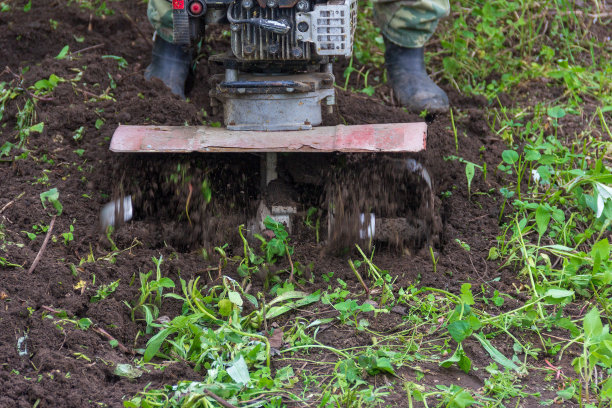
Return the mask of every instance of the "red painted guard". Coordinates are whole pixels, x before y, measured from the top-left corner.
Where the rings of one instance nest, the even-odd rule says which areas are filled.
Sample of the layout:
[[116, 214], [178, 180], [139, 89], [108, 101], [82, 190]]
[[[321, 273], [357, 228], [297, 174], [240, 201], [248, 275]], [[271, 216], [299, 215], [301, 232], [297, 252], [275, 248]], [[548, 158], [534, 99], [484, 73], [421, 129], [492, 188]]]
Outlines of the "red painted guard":
[[427, 124], [419, 123], [384, 124], [325, 127], [316, 127], [311, 130], [267, 132], [255, 131], [233, 131], [221, 128], [190, 126], [186, 127], [174, 126], [118, 126], [111, 141], [110, 150], [116, 152], [172, 152], [176, 153], [201, 152], [409, 152], [423, 151], [426, 147]]

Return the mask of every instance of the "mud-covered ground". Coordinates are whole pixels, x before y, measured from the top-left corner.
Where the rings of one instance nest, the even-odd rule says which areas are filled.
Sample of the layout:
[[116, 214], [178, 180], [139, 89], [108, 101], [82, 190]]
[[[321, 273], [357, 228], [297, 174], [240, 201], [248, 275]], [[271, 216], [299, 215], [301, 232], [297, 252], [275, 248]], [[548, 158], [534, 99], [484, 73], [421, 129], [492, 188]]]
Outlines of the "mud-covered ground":
[[[112, 15], [97, 15], [73, 2], [59, 1], [35, 1], [29, 13], [22, 11], [26, 1], [11, 1], [11, 11], [0, 13], [0, 82], [11, 82], [26, 88], [7, 107], [0, 125], [0, 147], [7, 141], [16, 142], [17, 108], [22, 109], [35, 83], [54, 74], [63, 79], [49, 96], [35, 98], [35, 123], [44, 122], [44, 130], [27, 137], [28, 158], [15, 161], [14, 154], [0, 158], [0, 257], [23, 267], [0, 266], [0, 407], [51, 407], [122, 406], [122, 399], [140, 391], [149, 383], [152, 388], [182, 380], [202, 378], [189, 365], [175, 362], [131, 380], [113, 374], [115, 364], [132, 362], [134, 355], [110, 344], [100, 328], [130, 350], [144, 347], [148, 336], [136, 336], [143, 322], [133, 322], [125, 303], [136, 299], [138, 274], [153, 269], [152, 256], [164, 255], [164, 273], [175, 281], [200, 275], [203, 281], [210, 279], [206, 271], [218, 264], [214, 254], [206, 262], [195, 244], [185, 243], [180, 234], [190, 230], [187, 221], [176, 217], [185, 201], [148, 197], [155, 205], [144, 210], [112, 236], [121, 252], [109, 263], [110, 244], [100, 229], [98, 218], [101, 207], [112, 198], [127, 177], [125, 166], [139, 167], [108, 151], [110, 138], [117, 124], [155, 124], [178, 125], [220, 121], [210, 113], [207, 78], [213, 69], [205, 63], [210, 50], [228, 43], [219, 36], [209, 35], [187, 103], [174, 97], [159, 82], [147, 83], [142, 76], [149, 59], [152, 33], [142, 1], [108, 2]], [[414, 283], [456, 292], [465, 281], [491, 292], [510, 293], [521, 287], [514, 270], [500, 269], [498, 263], [486, 259], [499, 231], [498, 222], [501, 202], [498, 191], [503, 181], [495, 171], [504, 144], [487, 127], [483, 100], [463, 97], [449, 86], [442, 84], [460, 115], [455, 117], [459, 137], [457, 152], [449, 115], [438, 116], [430, 123], [426, 151], [414, 156], [427, 167], [434, 181], [436, 203], [443, 225], [436, 274], [428, 251], [379, 250], [374, 257], [377, 265], [397, 276], [395, 287], [405, 287]], [[355, 124], [417, 121], [421, 119], [387, 103], [391, 99], [388, 87], [381, 87], [373, 97], [338, 90], [337, 114], [326, 118], [326, 124]], [[293, 260], [303, 265], [313, 264], [314, 284], [303, 288], [309, 292], [329, 286], [320, 276], [331, 271], [357, 292], [361, 289], [346, 261], [352, 254], [326, 254], [316, 242], [313, 231], [299, 226], [291, 241], [296, 247]], [[467, 375], [457, 369], [426, 365], [425, 384], [458, 384], [477, 391], [488, 374], [482, 368]], [[27, 273], [43, 244], [45, 233], [35, 228], [51, 224], [50, 209], [42, 206], [39, 194], [56, 187], [64, 210], [54, 221], [53, 233], [34, 271]], [[354, 336], [347, 327], [331, 326], [319, 335], [318, 341], [340, 348], [368, 345], [372, 340], [362, 333]], [[488, 162], [490, 169], [486, 178], [475, 176], [469, 198], [463, 164], [442, 158], [454, 154], [476, 163]], [[208, 238], [209, 245], [230, 244], [228, 252], [239, 255], [237, 221], [232, 230]], [[485, 368], [492, 360], [476, 342], [466, 341], [465, 348], [475, 367]], [[54, 310], [63, 310], [70, 319], [90, 318], [94, 326], [85, 331], [52, 318]], [[371, 327], [377, 330], [390, 330], [403, 320], [400, 313], [379, 316]], [[89, 302], [98, 287], [120, 279], [116, 292], [98, 303]], [[226, 181], [230, 191], [246, 196], [240, 199], [247, 203], [251, 195], [249, 184], [235, 178]], [[553, 96], [557, 90], [535, 82], [525, 87], [526, 95], [534, 89], [538, 97]], [[160, 314], [172, 317], [180, 313], [180, 303], [168, 299]], [[541, 388], [537, 377], [523, 379], [527, 390], [555, 394]], [[401, 406], [404, 396], [398, 392], [387, 399], [390, 406]], [[504, 354], [512, 355], [512, 343], [495, 343]], [[397, 375], [414, 380], [414, 371], [404, 367]], [[54, 58], [66, 44], [71, 48], [66, 59]], [[278, 324], [291, 323], [295, 315], [282, 318]], [[215, 211], [222, 212], [228, 203], [219, 202]], [[210, 160], [203, 156], [191, 156], [190, 161]], [[503, 308], [511, 308], [518, 303], [509, 299]], [[231, 175], [231, 159], [222, 168]], [[523, 291], [514, 297], [521, 301], [528, 296]], [[522, 405], [537, 406], [538, 397]], [[108, 55], [125, 58], [126, 67], [116, 59]], [[228, 268], [224, 273], [235, 276], [237, 271]], [[73, 240], [64, 239], [72, 227]], [[39, 233], [31, 240], [25, 232]], [[176, 194], [187, 198], [186, 189]], [[469, 244], [467, 252], [458, 241]], [[83, 136], [75, 141], [75, 131]]]

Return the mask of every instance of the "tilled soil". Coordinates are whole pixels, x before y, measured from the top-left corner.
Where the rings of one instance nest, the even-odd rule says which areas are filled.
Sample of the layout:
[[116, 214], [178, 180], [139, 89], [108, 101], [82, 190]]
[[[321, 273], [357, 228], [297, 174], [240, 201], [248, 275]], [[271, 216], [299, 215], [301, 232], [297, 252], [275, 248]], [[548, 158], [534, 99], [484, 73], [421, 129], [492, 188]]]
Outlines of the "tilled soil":
[[[176, 187], [177, 191], [146, 198], [147, 191], [163, 191], [159, 169], [178, 162], [168, 157], [120, 157], [108, 151], [110, 137], [118, 124], [198, 125], [204, 121], [220, 121], [220, 117], [211, 115], [207, 79], [214, 69], [205, 62], [212, 48], [225, 46], [228, 41], [213, 33], [198, 65], [188, 103], [172, 96], [159, 81], [147, 82], [142, 77], [149, 58], [152, 30], [147, 21], [144, 2], [108, 2], [115, 14], [99, 16], [73, 2], [57, 1], [35, 2], [29, 12], [22, 11], [26, 1], [13, 1], [9, 12], [0, 13], [0, 71], [0, 81], [18, 83], [26, 90], [8, 105], [0, 125], [0, 147], [6, 141], [15, 141], [17, 115], [36, 81], [54, 74], [63, 79], [49, 96], [36, 100], [34, 123], [45, 122], [43, 133], [28, 136], [29, 159], [20, 160], [0, 158], [0, 256], [23, 267], [0, 267], [0, 406], [51, 407], [122, 406], [122, 398], [135, 394], [149, 384], [153, 388], [183, 380], [202, 378], [185, 363], [169, 363], [164, 370], [153, 370], [134, 381], [113, 375], [114, 364], [131, 362], [135, 356], [112, 347], [99, 330], [80, 330], [69, 324], [56, 324], [51, 312], [63, 309], [70, 319], [88, 318], [130, 350], [143, 347], [149, 336], [136, 336], [144, 324], [131, 321], [129, 309], [122, 302], [136, 299], [138, 274], [153, 269], [152, 256], [164, 256], [163, 271], [176, 282], [199, 275], [208, 280], [207, 268], [217, 266], [218, 259], [203, 260], [198, 245], [229, 245], [229, 253], [240, 254], [236, 219], [218, 221], [218, 228], [192, 212], [191, 223], [180, 217], [188, 195], [187, 183]], [[453, 154], [476, 163], [486, 162], [494, 170], [504, 147], [487, 126], [483, 109], [487, 101], [462, 97], [447, 87], [453, 105], [463, 113], [456, 120], [459, 131], [457, 151], [448, 115], [437, 116], [430, 124], [426, 151], [413, 156], [427, 168], [434, 182], [434, 194], [441, 225], [441, 237], [435, 249], [440, 259], [434, 274], [429, 251], [384, 249], [375, 254], [375, 264], [397, 276], [395, 288], [416, 284], [457, 292], [463, 282], [508, 294], [521, 285], [514, 272], [487, 260], [489, 248], [497, 243], [501, 177], [492, 169], [485, 179], [477, 173], [468, 196], [463, 163], [442, 159]], [[325, 118], [326, 125], [405, 122], [422, 120], [389, 103], [389, 89], [383, 85], [373, 98], [337, 90], [337, 113]], [[328, 288], [321, 275], [330, 272], [349, 283], [349, 289], [361, 290], [346, 260], [355, 253], [327, 253], [316, 243], [313, 231], [299, 225], [291, 238], [295, 248], [294, 261], [304, 265], [313, 264], [314, 284], [305, 290]], [[246, 207], [257, 194], [257, 164], [251, 173], [234, 169], [236, 162], [253, 160], [230, 156], [216, 160], [218, 180], [228, 187], [209, 212], [218, 216], [230, 208]], [[134, 199], [141, 204], [134, 220], [121, 227], [112, 237], [122, 252], [109, 262], [110, 243], [101, 232], [98, 220], [100, 208], [118, 193], [129, 194], [135, 180], [140, 184]], [[55, 220], [53, 235], [33, 272], [27, 273], [43, 244], [44, 232], [29, 240], [24, 231], [32, 232], [35, 225], [50, 225], [50, 210], [42, 207], [39, 194], [56, 187], [64, 210]], [[454, 383], [479, 389], [487, 375], [483, 370], [466, 375], [459, 371], [431, 366], [423, 382], [446, 384]], [[332, 326], [319, 336], [319, 340], [338, 348], [370, 344], [371, 338]], [[491, 361], [478, 345], [467, 342], [466, 351], [476, 367], [486, 367]], [[118, 291], [98, 303], [89, 302], [96, 288], [120, 279]], [[394, 313], [378, 317], [372, 328], [387, 331], [402, 321], [402, 316]], [[161, 315], [174, 316], [180, 313], [180, 303], [165, 301]], [[72, 51], [65, 60], [54, 58], [67, 43]], [[193, 154], [182, 162], [198, 163], [209, 158]], [[512, 344], [496, 344], [502, 353], [512, 355]], [[128, 67], [121, 66], [111, 55], [125, 58]], [[73, 241], [63, 238], [73, 225]], [[72, 137], [83, 126], [81, 141]], [[401, 374], [413, 379], [412, 370], [402, 370]], [[401, 394], [388, 400], [401, 405]], [[469, 244], [467, 252], [458, 241]], [[291, 322], [291, 315], [278, 323]], [[340, 63], [335, 74], [343, 74]], [[191, 165], [196, 174], [202, 168]], [[554, 92], [546, 87], [539, 92]], [[536, 382], [530, 388], [540, 390]]]

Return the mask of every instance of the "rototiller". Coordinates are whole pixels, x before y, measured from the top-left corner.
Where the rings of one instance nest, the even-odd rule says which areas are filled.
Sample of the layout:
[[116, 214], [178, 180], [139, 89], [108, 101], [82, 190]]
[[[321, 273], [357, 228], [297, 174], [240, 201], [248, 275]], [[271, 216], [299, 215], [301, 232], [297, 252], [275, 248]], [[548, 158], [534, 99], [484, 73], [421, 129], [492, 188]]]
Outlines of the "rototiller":
[[[426, 123], [321, 126], [323, 109], [332, 110], [336, 102], [332, 64], [337, 57], [351, 57], [357, 14], [357, 0], [173, 0], [173, 42], [189, 47], [201, 38], [205, 25], [229, 24], [231, 35], [231, 52], [211, 57], [209, 61], [223, 65], [225, 74], [212, 76], [210, 96], [212, 107], [222, 107], [225, 127], [119, 126], [111, 140], [110, 150], [121, 153], [172, 152], [229, 152], [260, 153], [262, 189], [258, 209], [250, 224], [254, 228], [263, 228], [262, 220], [268, 215], [290, 228], [299, 205], [279, 198], [272, 187], [279, 174], [290, 173], [281, 166], [277, 153], [393, 153], [391, 160], [394, 171], [393, 185], [385, 186], [387, 201], [412, 199], [405, 197], [407, 184], [418, 185], [412, 192], [420, 195], [409, 211], [402, 205], [392, 205], [393, 211], [377, 211], [377, 204], [358, 198], [347, 200], [346, 185], [332, 187], [327, 210], [328, 231], [349, 229], [336, 227], [341, 223], [352, 223], [358, 238], [401, 241], [404, 235], [423, 235], [425, 214], [433, 212], [432, 182], [424, 167], [404, 154], [426, 149]], [[107, 207], [102, 223], [113, 224], [116, 207], [131, 207], [126, 200]], [[349, 201], [360, 207], [350, 211], [346, 205]], [[293, 173], [290, 178], [297, 183], [301, 177]], [[358, 184], [367, 181], [360, 177], [351, 181]], [[131, 213], [131, 208], [125, 208], [124, 218]], [[346, 183], [347, 178], [338, 178], [336, 182]]]

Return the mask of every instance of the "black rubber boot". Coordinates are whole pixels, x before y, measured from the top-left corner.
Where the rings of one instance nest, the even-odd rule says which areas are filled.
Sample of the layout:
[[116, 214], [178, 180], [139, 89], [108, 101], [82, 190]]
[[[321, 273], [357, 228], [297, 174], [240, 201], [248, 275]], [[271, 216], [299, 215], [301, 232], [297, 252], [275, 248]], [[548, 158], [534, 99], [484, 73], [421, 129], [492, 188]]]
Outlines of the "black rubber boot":
[[385, 40], [386, 47], [385, 58], [389, 82], [400, 103], [414, 113], [419, 113], [426, 111], [429, 113], [440, 113], [448, 111], [449, 107], [449, 103], [448, 98], [444, 91], [437, 86], [429, 77], [425, 68], [423, 48], [408, 48], [402, 47]]
[[150, 80], [153, 78], [158, 78], [166, 84], [174, 94], [185, 100], [185, 85], [189, 72], [192, 60], [192, 56], [191, 52], [186, 50], [183, 46], [167, 42], [157, 35], [154, 43], [151, 63], [145, 70], [145, 79]]

